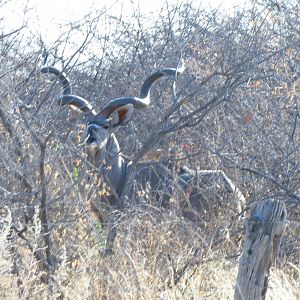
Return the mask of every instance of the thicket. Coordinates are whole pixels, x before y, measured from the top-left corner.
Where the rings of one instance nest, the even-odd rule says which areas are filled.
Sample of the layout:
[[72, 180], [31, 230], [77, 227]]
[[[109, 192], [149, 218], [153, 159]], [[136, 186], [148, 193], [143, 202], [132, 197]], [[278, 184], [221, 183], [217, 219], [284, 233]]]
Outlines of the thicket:
[[[0, 175], [1, 227], [0, 292], [1, 298], [22, 298], [124, 299], [230, 298], [233, 290], [237, 261], [241, 252], [243, 233], [243, 216], [250, 204], [266, 198], [283, 199], [287, 206], [289, 223], [281, 247], [277, 268], [287, 276], [290, 289], [299, 287], [300, 181], [299, 81], [300, 67], [300, 8], [296, 1], [281, 3], [269, 1], [259, 1], [249, 7], [235, 11], [231, 16], [221, 14], [219, 10], [209, 11], [199, 8], [188, 2], [164, 7], [155, 19], [136, 13], [129, 19], [94, 11], [83, 19], [65, 25], [65, 31], [51, 46], [29, 31], [30, 19], [26, 20], [23, 27], [8, 32], [1, 21], [0, 46]], [[201, 195], [215, 208], [207, 215], [200, 215], [197, 222], [182, 215], [182, 193], [175, 191], [171, 207], [165, 210], [154, 205], [132, 206], [121, 213], [113, 254], [107, 258], [102, 255], [107, 232], [107, 227], [94, 219], [89, 206], [90, 201], [100, 201], [104, 191], [95, 174], [86, 163], [83, 144], [85, 130], [83, 117], [57, 105], [61, 88], [54, 79], [39, 72], [46, 55], [49, 64], [64, 70], [71, 80], [74, 93], [88, 99], [98, 111], [108, 100], [127, 95], [138, 95], [141, 83], [152, 71], [162, 67], [175, 67], [185, 62], [186, 70], [174, 83], [168, 79], [161, 80], [152, 88], [152, 104], [148, 109], [136, 112], [133, 121], [116, 133], [124, 155], [152, 163], [167, 160], [169, 149], [176, 146], [178, 150], [177, 163], [195, 169], [223, 170], [246, 196], [247, 204], [242, 215], [237, 214], [229, 196], [202, 189]], [[276, 294], [279, 284], [273, 288]]]

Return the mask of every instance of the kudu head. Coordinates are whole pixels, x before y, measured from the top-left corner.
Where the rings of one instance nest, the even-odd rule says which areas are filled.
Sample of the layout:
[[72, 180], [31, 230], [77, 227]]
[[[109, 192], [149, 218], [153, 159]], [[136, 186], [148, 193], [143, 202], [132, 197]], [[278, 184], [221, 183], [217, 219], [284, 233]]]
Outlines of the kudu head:
[[[100, 153], [105, 149], [108, 139], [117, 127], [127, 124], [131, 119], [134, 109], [142, 109], [148, 107], [150, 103], [150, 93], [151, 85], [159, 78], [165, 75], [175, 76], [183, 71], [185, 67], [175, 68], [166, 68], [156, 71], [147, 78], [143, 84], [140, 93], [140, 97], [124, 97], [111, 100], [97, 114], [88, 100], [76, 95], [73, 95], [69, 79], [66, 74], [53, 67], [44, 66], [40, 69], [42, 73], [51, 73], [57, 76], [63, 86], [63, 94], [58, 99], [59, 104], [63, 106], [69, 105], [71, 107], [81, 111], [86, 114], [86, 135], [85, 144], [94, 152], [96, 151]], [[100, 154], [103, 160], [103, 155]]]

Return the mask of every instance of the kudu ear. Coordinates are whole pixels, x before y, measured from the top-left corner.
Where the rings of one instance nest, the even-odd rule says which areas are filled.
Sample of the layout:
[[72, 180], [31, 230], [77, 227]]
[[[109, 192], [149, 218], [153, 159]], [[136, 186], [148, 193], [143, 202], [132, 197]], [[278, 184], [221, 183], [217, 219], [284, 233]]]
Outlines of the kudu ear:
[[114, 110], [110, 116], [109, 117], [110, 120], [112, 125], [115, 127], [116, 126], [122, 126], [126, 124], [130, 121], [134, 110], [134, 106], [131, 104], [127, 104], [122, 106], [121, 106]]

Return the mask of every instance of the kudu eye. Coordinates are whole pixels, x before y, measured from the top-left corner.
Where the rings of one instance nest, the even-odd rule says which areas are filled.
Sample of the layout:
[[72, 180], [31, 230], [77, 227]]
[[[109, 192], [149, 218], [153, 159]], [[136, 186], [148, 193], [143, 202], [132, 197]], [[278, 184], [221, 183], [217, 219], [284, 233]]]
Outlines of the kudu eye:
[[104, 129], [109, 129], [111, 127], [111, 123], [109, 119], [108, 118], [102, 126]]

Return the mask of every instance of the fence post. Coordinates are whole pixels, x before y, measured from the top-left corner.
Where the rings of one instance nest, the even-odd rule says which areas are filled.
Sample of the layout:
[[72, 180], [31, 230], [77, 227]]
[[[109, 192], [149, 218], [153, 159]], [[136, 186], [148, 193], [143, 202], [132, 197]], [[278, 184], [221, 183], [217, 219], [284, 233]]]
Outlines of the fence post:
[[268, 283], [268, 278], [271, 265], [275, 260], [278, 254], [281, 238], [283, 234], [285, 226], [287, 213], [285, 204], [284, 202], [271, 199], [268, 199], [258, 203], [252, 208], [250, 217], [246, 222], [246, 235], [244, 243], [243, 250], [239, 263], [239, 267], [234, 300], [260, 300], [265, 299]]

